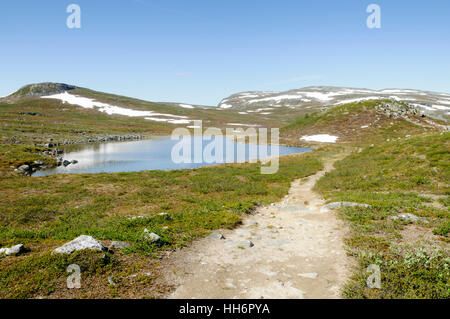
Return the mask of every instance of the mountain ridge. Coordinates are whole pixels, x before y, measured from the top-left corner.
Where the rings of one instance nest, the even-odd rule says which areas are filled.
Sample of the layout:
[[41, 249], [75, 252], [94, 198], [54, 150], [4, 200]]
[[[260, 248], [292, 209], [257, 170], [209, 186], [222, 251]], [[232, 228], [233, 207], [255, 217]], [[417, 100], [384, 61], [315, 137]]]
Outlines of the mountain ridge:
[[391, 88], [378, 90], [359, 88], [332, 86], [312, 86], [284, 91], [246, 91], [233, 94], [223, 99], [216, 107], [212, 106], [198, 105], [186, 103], [168, 102], [155, 102], [107, 93], [99, 92], [64, 83], [44, 82], [25, 85], [15, 92], [4, 98], [0, 98], [2, 102], [10, 103], [28, 97], [33, 98], [49, 96], [69, 92], [86, 97], [98, 96], [119, 101], [133, 100], [137, 102], [156, 104], [181, 110], [190, 111], [187, 109], [220, 110], [236, 111], [239, 115], [264, 116], [268, 120], [275, 113], [289, 114], [293, 110], [301, 110], [308, 113], [312, 113], [324, 110], [334, 106], [350, 103], [372, 100], [382, 100], [387, 99], [405, 103], [411, 107], [417, 109], [419, 114], [450, 123], [450, 94], [424, 90]]
[[308, 87], [278, 92], [274, 91], [246, 91], [233, 94], [221, 100], [217, 107], [224, 109], [234, 109], [246, 112], [254, 112], [253, 109], [259, 109], [263, 108], [266, 111], [272, 111], [277, 108], [288, 108], [295, 109], [302, 108], [314, 110], [320, 110], [342, 104], [380, 99], [389, 99], [404, 102], [411, 106], [416, 108], [423, 114], [448, 122], [450, 119], [450, 94], [430, 91], [411, 89], [399, 89], [393, 88], [378, 90], [359, 88], [328, 86], [310, 86]]

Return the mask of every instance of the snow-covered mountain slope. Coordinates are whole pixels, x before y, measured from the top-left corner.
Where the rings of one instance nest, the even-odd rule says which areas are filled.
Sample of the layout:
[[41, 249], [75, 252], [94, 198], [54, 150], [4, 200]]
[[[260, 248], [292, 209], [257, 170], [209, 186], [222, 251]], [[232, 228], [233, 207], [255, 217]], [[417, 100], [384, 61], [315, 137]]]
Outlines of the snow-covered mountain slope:
[[[184, 114], [190, 110], [194, 112], [204, 110], [210, 108], [204, 106], [181, 103], [157, 102], [149, 102], [90, 90], [71, 85], [60, 83], [46, 82], [26, 85], [7, 97], [0, 98], [0, 102], [13, 103], [23, 100], [32, 99], [46, 99], [59, 100], [64, 104], [68, 104], [86, 109], [93, 109], [109, 115], [119, 115], [138, 118], [139, 117], [149, 121], [160, 122], [165, 122], [171, 124], [190, 124], [194, 119]], [[188, 114], [194, 116], [196, 114]]]
[[47, 96], [41, 96], [41, 98], [48, 99], [55, 99], [60, 100], [64, 103], [81, 106], [83, 108], [91, 109], [95, 108], [99, 111], [111, 115], [122, 115], [132, 117], [143, 117], [148, 120], [172, 123], [173, 124], [189, 124], [191, 121], [185, 116], [176, 115], [151, 111], [136, 110], [100, 102], [93, 99], [75, 95], [66, 92]]
[[422, 113], [446, 121], [450, 121], [450, 94], [407, 89], [394, 89], [376, 90], [338, 87], [306, 87], [308, 88], [297, 89], [281, 92], [251, 91], [234, 94], [222, 100], [218, 106], [223, 109], [233, 109], [253, 113], [259, 113], [263, 112], [269, 114], [277, 108], [285, 107], [294, 109], [301, 108], [305, 109], [318, 110], [341, 104], [377, 99], [389, 99], [404, 102], [418, 109]]

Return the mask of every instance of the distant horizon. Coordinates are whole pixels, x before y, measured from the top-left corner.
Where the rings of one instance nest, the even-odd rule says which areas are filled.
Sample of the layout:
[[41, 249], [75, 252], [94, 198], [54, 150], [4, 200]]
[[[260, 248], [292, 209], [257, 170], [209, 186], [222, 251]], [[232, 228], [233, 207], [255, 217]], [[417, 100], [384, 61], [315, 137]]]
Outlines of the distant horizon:
[[121, 94], [115, 92], [109, 91], [104, 91], [94, 88], [76, 84], [57, 81], [42, 81], [38, 82], [25, 84], [17, 88], [17, 89], [6, 95], [0, 95], [0, 99], [6, 97], [29, 85], [45, 83], [53, 83], [71, 85], [81, 88], [103, 93], [115, 95], [141, 100], [148, 102], [159, 103], [182, 103], [195, 105], [200, 106], [217, 107], [223, 99], [225, 99], [231, 95], [240, 93], [249, 92], [265, 92], [278, 93], [287, 92], [293, 90], [297, 90], [315, 87], [345, 88], [356, 89], [364, 89], [372, 91], [397, 90], [409, 90], [442, 94], [450, 94], [450, 91], [448, 92], [428, 90], [419, 89], [415, 88], [397, 87], [388, 87], [380, 89], [375, 89], [364, 87], [341, 86], [335, 85], [311, 85], [302, 87], [298, 87], [285, 90], [281, 91], [261, 90], [247, 90], [235, 92], [227, 96], [222, 97], [217, 103], [212, 105], [204, 104], [191, 103], [186, 101], [182, 101], [168, 100], [167, 101], [151, 99], [143, 98], [131, 95]]
[[[188, 2], [181, 0], [142, 0], [102, 1], [77, 0], [65, 1], [55, 0], [35, 1], [17, 0], [0, 2], [0, 27], [2, 74], [0, 81], [0, 96], [5, 96], [27, 84], [47, 81], [67, 83], [97, 90], [144, 100], [214, 106], [219, 104], [220, 100], [237, 92], [254, 91], [270, 91], [279, 92], [311, 86], [336, 86], [380, 90], [384, 88], [401, 88], [445, 93], [450, 91], [450, 41], [445, 41], [450, 33], [450, 1], [436, 0], [432, 4], [416, 0], [364, 0], [344, 1], [322, 0], [315, 1], [287, 0], [238, 1], [216, 2], [201, 0]], [[380, 27], [369, 28], [368, 23], [370, 3], [380, 7]], [[68, 25], [72, 11], [67, 11], [71, 2], [80, 8], [80, 25]]]

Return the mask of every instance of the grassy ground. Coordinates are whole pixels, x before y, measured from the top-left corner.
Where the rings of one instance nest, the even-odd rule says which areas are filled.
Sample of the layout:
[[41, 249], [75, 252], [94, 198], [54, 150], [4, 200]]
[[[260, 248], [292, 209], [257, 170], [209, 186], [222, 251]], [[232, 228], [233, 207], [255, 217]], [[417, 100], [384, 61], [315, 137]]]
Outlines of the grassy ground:
[[[306, 135], [325, 134], [335, 135], [339, 137], [338, 142], [354, 145], [363, 146], [367, 146], [374, 143], [378, 143], [399, 138], [403, 138], [407, 135], [412, 135], [435, 131], [429, 128], [418, 126], [404, 119], [393, 119], [379, 113], [375, 108], [379, 104], [384, 101], [379, 100], [347, 104], [334, 107], [321, 112], [312, 113], [297, 117], [293, 123], [282, 128], [281, 132], [282, 138], [282, 142], [289, 144], [299, 144], [299, 137]], [[416, 117], [416, 121], [424, 121]]]
[[[315, 173], [323, 166], [320, 159], [340, 150], [336, 147], [283, 158], [279, 172], [274, 175], [261, 175], [258, 165], [226, 165], [183, 171], [72, 175], [58, 175], [34, 178], [12, 175], [12, 168], [38, 160], [49, 163], [55, 159], [38, 154], [44, 149], [33, 144], [47, 142], [52, 137], [56, 142], [113, 134], [167, 135], [175, 126], [142, 119], [108, 115], [51, 100], [32, 98], [16, 101], [12, 104], [0, 103], [0, 245], [8, 246], [22, 242], [30, 251], [19, 257], [0, 257], [0, 298], [27, 298], [44, 297], [59, 298], [158, 297], [170, 288], [158, 281], [159, 258], [176, 247], [184, 246], [214, 229], [234, 226], [257, 205], [276, 201], [286, 194], [291, 180]], [[433, 130], [399, 119], [390, 119], [376, 112], [374, 101], [344, 105], [306, 116], [301, 111], [279, 108], [269, 117], [253, 114], [237, 116], [234, 110], [185, 109], [161, 103], [153, 103], [82, 89], [71, 92], [129, 108], [155, 111], [204, 119], [204, 126], [224, 127], [228, 123], [258, 123], [266, 127], [289, 125], [281, 130], [281, 142], [298, 145], [301, 135], [325, 133], [339, 136], [338, 142], [363, 151], [355, 153], [336, 164], [337, 169], [319, 181], [317, 188], [328, 200], [345, 200], [371, 204], [371, 209], [345, 209], [339, 213], [352, 227], [346, 242], [349, 251], [359, 263], [343, 295], [350, 298], [446, 298], [450, 297], [448, 244], [449, 220], [449, 134], [432, 134]], [[107, 245], [112, 239], [132, 242], [132, 248], [117, 253], [80, 253], [67, 256], [56, 256], [49, 253], [56, 247], [82, 234], [92, 235]], [[83, 289], [68, 290], [65, 283], [67, 266], [74, 263], [82, 267]], [[370, 264], [379, 264], [382, 272], [382, 289], [368, 289], [366, 268]], [[428, 223], [409, 224], [388, 219], [399, 212], [409, 212], [428, 219]], [[163, 246], [148, 245], [141, 239], [144, 227], [159, 234], [163, 237]], [[159, 216], [162, 211], [171, 215], [171, 221]], [[149, 215], [135, 220], [128, 218], [137, 215]], [[116, 285], [107, 283], [109, 275]]]
[[[315, 151], [315, 153], [289, 156], [281, 160], [279, 173], [271, 175], [261, 175], [258, 164], [238, 164], [217, 166], [184, 171], [152, 171], [132, 173], [72, 175], [60, 175], [33, 178], [21, 177], [2, 178], [0, 193], [0, 243], [4, 246], [21, 243], [32, 250], [21, 257], [4, 257], [0, 259], [0, 298], [63, 297], [149, 297], [155, 296], [168, 287], [160, 287], [152, 280], [158, 276], [155, 272], [158, 259], [148, 257], [159, 257], [163, 252], [184, 245], [214, 229], [232, 227], [239, 223], [243, 214], [250, 213], [255, 206], [276, 201], [286, 194], [293, 179], [310, 175], [323, 168], [319, 156], [325, 156], [326, 151]], [[132, 244], [131, 248], [107, 257], [108, 261], [96, 254], [67, 256], [55, 256], [50, 254], [50, 250], [82, 234], [91, 235], [107, 244], [112, 240], [128, 241]], [[79, 260], [83, 264], [86, 287], [76, 291], [76, 296], [65, 287], [65, 267]], [[164, 244], [159, 246], [149, 244], [141, 239], [144, 227], [162, 236]], [[106, 280], [111, 275], [118, 284], [112, 287]], [[157, 214], [165, 211], [171, 216], [170, 221]], [[129, 216], [146, 215], [145, 217], [131, 220]]]
[[[346, 242], [349, 251], [358, 261], [358, 266], [344, 292], [344, 296], [350, 298], [450, 298], [449, 222], [450, 218], [449, 186], [450, 174], [450, 133], [418, 136], [394, 142], [385, 142], [355, 153], [334, 165], [337, 169], [325, 175], [315, 186], [329, 201], [348, 201], [371, 204], [372, 208], [365, 209], [357, 208], [341, 209], [340, 216], [350, 224], [351, 230]], [[368, 289], [366, 282], [369, 274], [366, 270], [370, 264], [376, 264], [381, 268], [382, 284], [381, 289]], [[391, 220], [389, 217], [400, 213], [409, 213], [425, 218], [427, 222], [411, 223]]]

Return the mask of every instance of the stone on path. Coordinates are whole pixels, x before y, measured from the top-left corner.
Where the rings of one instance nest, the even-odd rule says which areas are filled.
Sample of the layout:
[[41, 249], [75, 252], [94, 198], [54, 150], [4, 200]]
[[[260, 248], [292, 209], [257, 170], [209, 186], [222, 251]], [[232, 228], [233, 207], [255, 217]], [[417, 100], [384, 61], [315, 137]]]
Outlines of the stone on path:
[[225, 239], [224, 235], [220, 233], [216, 232], [211, 233], [208, 237], [208, 238], [213, 239]]

